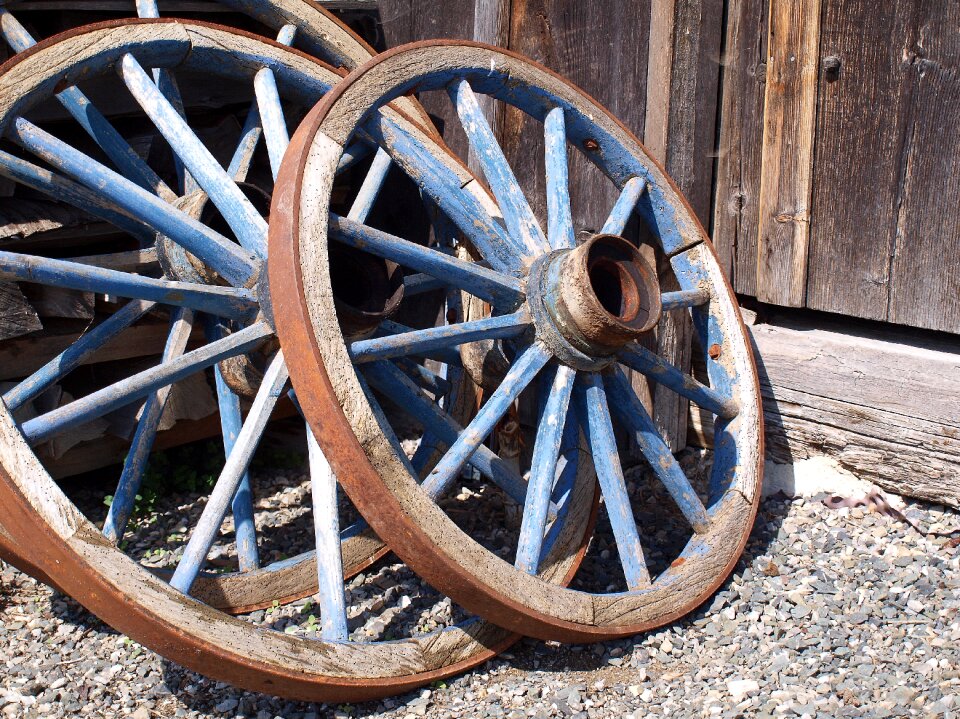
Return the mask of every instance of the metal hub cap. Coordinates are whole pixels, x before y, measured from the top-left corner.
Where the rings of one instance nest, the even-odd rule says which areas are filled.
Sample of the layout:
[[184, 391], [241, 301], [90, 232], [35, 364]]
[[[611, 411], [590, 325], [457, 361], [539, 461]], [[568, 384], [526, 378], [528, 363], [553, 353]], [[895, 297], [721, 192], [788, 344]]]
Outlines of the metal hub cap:
[[551, 253], [537, 264], [531, 280], [531, 301], [546, 310], [534, 313], [538, 333], [565, 363], [575, 367], [595, 368], [613, 361], [613, 355], [628, 343], [654, 328], [661, 314], [659, 285], [655, 273], [633, 245], [620, 236], [601, 234], [593, 237], [575, 249]]

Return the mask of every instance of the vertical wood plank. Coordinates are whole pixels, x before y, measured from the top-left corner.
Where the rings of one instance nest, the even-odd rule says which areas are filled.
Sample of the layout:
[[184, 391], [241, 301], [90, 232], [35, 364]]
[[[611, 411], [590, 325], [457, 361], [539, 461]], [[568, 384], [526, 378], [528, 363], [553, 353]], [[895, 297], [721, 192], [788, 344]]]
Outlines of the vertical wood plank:
[[[648, 148], [661, 161], [692, 205], [701, 222], [707, 225], [711, 214], [714, 158], [723, 4], [720, 0], [697, 2], [690, 0], [654, 0], [651, 4], [651, 24], [648, 69], [648, 96], [644, 140]], [[663, 316], [656, 332], [656, 348], [658, 353], [684, 372], [690, 372], [692, 327], [688, 316], [682, 313], [671, 313]], [[653, 389], [653, 417], [673, 452], [685, 447], [689, 402], [661, 386]], [[631, 379], [641, 397], [644, 388], [642, 378], [634, 375]], [[676, 289], [668, 276], [662, 280], [664, 290]]]
[[960, 6], [957, 2], [923, 2], [912, 30], [912, 48], [901, 61], [911, 100], [905, 137], [901, 195], [891, 262], [888, 321], [956, 333], [960, 333], [960, 184], [956, 181], [960, 174], [960, 54]]
[[822, 68], [818, 95], [817, 144], [813, 193], [814, 217], [811, 225], [806, 304], [811, 308], [877, 320], [886, 320], [889, 291], [890, 258], [896, 240], [898, 211], [903, 173], [901, 167], [905, 141], [910, 87], [906, 79], [910, 66], [910, 48], [915, 47], [911, 3], [887, 5], [881, 12], [870, 0], [826, 0], [823, 7], [821, 52], [822, 64], [832, 63], [829, 73]]
[[729, 0], [726, 12], [726, 29], [721, 64], [719, 124], [712, 237], [723, 267], [736, 292], [752, 296], [756, 295], [758, 208], [762, 139], [762, 124], [766, 70], [767, 0]]
[[807, 274], [807, 253], [809, 239], [820, 25], [820, 0], [770, 0], [761, 179], [759, 205], [759, 224], [757, 258], [757, 297], [764, 301], [787, 306], [804, 305]]

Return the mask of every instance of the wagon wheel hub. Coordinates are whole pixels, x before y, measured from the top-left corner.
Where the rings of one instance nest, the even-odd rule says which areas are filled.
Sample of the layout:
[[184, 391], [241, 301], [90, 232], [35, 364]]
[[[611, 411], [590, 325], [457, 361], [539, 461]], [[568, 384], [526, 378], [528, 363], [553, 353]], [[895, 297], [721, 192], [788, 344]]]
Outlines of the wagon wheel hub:
[[656, 274], [632, 244], [618, 235], [598, 234], [574, 249], [552, 252], [536, 262], [531, 271], [528, 296], [538, 335], [553, 351], [556, 356], [570, 366], [583, 369], [596, 369], [610, 363], [618, 350], [655, 327], [661, 315], [660, 289]]

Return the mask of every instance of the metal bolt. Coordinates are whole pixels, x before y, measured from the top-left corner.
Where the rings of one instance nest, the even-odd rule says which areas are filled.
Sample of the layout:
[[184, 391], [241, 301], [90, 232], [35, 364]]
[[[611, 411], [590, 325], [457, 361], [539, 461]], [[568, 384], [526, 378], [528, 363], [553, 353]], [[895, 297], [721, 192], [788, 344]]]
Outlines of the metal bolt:
[[592, 152], [599, 150], [599, 144], [596, 140], [588, 138], [584, 141], [583, 145], [586, 150]]
[[833, 82], [839, 79], [841, 65], [841, 61], [839, 57], [831, 54], [823, 59], [824, 77], [827, 82]]
[[712, 344], [708, 350], [708, 354], [711, 359], [716, 360], [721, 356], [722, 350], [721, 346], [718, 344]]

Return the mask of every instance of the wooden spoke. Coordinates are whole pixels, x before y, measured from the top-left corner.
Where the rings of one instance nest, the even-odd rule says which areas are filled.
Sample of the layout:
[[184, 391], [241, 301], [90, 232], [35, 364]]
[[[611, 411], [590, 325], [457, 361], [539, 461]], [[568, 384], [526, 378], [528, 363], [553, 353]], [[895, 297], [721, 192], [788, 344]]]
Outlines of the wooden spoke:
[[407, 332], [372, 339], [355, 341], [350, 346], [351, 357], [358, 363], [412, 355], [423, 355], [438, 349], [447, 349], [471, 342], [488, 339], [499, 339], [516, 337], [526, 331], [532, 321], [527, 312], [519, 312], [515, 314]]
[[686, 476], [657, 430], [653, 421], [634, 392], [629, 382], [620, 370], [616, 370], [604, 379], [610, 404], [625, 426], [633, 433], [636, 442], [654, 473], [664, 485], [691, 526], [698, 533], [709, 531], [710, 521], [706, 510]]
[[536, 573], [540, 560], [550, 500], [553, 491], [565, 428], [568, 408], [576, 374], [570, 367], [558, 366], [549, 394], [540, 418], [531, 466], [529, 487], [526, 496], [515, 565], [525, 572]]
[[203, 512], [194, 529], [170, 583], [176, 589], [187, 594], [204, 564], [228, 509], [258, 445], [271, 413], [288, 380], [288, 375], [282, 353], [277, 353], [271, 361], [258, 392], [232, 450], [208, 500]]
[[550, 246], [554, 249], [571, 249], [576, 246], [569, 192], [569, 176], [567, 150], [566, 125], [563, 108], [555, 107], [547, 113], [544, 123], [546, 178], [547, 190], [548, 235]]
[[546, 248], [546, 239], [486, 118], [468, 81], [463, 79], [457, 79], [449, 86], [448, 90], [473, 151], [478, 159], [501, 209], [508, 228], [519, 253], [532, 259]]
[[577, 410], [593, 456], [608, 516], [613, 532], [628, 588], [632, 590], [648, 588], [651, 582], [616, 447], [613, 424], [601, 378], [594, 373], [584, 376], [576, 392]]
[[[103, 532], [107, 539], [116, 544], [122, 539], [139, 491], [171, 387], [167, 385], [147, 396], [140, 415], [130, 448], [125, 459], [120, 479], [112, 500], [104, 523]], [[193, 327], [193, 314], [190, 310], [178, 309], [171, 315], [171, 328], [160, 362], [167, 363], [183, 355]]]

